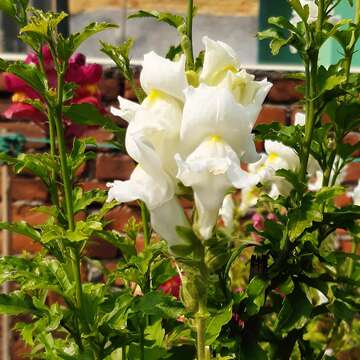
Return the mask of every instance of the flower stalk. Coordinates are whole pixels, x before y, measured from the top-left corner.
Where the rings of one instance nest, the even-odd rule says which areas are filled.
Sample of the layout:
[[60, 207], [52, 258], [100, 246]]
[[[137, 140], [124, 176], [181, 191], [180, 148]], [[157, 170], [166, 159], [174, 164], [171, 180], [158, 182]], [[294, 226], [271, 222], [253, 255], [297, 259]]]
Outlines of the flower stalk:
[[193, 48], [192, 37], [193, 29], [192, 31], [193, 25], [193, 17], [194, 9], [193, 0], [188, 0], [187, 14], [186, 23], [186, 38], [185, 43], [182, 48], [184, 48], [187, 60], [186, 64], [187, 70], [192, 70], [194, 66], [194, 61]]

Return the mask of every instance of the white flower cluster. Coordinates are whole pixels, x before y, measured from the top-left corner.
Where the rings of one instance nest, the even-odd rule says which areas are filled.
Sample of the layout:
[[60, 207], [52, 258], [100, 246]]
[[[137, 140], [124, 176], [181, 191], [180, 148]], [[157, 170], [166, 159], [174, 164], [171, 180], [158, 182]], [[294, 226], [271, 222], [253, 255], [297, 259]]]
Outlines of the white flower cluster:
[[221, 205], [229, 188], [245, 188], [256, 185], [260, 179], [259, 175], [241, 170], [240, 161], [249, 163], [259, 161], [259, 156], [256, 152], [252, 130], [266, 96], [272, 85], [267, 80], [255, 81], [253, 75], [248, 74], [245, 70], [239, 71], [239, 62], [233, 49], [223, 42], [215, 41], [205, 37], [203, 41], [205, 46], [204, 64], [199, 73], [185, 71], [185, 56], [174, 62], [159, 56], [153, 52], [145, 55], [140, 80], [147, 97], [141, 104], [136, 104], [120, 97], [120, 109], [113, 109], [113, 113], [120, 116], [129, 122], [126, 138], [126, 148], [128, 153], [138, 164], [129, 181], [117, 181], [109, 184], [109, 200], [115, 199], [121, 203], [139, 199], [145, 202], [150, 211], [152, 228], [172, 245], [179, 242], [175, 227], [180, 226], [188, 226], [188, 222], [177, 200], [176, 193], [179, 180], [184, 185], [193, 189], [197, 214], [194, 226], [197, 233], [204, 239], [211, 237], [213, 228], [216, 223]]

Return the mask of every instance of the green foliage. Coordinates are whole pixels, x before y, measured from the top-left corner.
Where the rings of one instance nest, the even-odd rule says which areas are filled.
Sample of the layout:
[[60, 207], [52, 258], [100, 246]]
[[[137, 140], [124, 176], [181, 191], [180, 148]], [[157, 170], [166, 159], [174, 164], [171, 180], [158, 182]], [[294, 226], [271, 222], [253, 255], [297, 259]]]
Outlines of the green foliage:
[[178, 15], [174, 15], [170, 13], [167, 13], [155, 11], [149, 11], [151, 12], [141, 10], [131, 15], [127, 18], [129, 19], [149, 17], [149, 18], [153, 18], [160, 22], [164, 22], [171, 26], [176, 28], [176, 29], [184, 23], [184, 18]]

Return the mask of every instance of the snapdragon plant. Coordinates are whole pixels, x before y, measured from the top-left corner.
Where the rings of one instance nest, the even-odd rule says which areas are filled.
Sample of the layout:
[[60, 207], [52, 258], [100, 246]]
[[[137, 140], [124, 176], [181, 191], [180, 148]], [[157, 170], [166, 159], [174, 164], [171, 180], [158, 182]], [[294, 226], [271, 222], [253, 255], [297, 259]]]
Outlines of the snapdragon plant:
[[[102, 126], [117, 135], [115, 143], [122, 149], [123, 130], [90, 104], [71, 104], [75, 85], [65, 81], [68, 62], [81, 43], [97, 32], [114, 28], [109, 24], [90, 24], [80, 32], [64, 37], [56, 28], [67, 14], [47, 13], [28, 7], [27, 0], [3, 1], [0, 8], [16, 20], [20, 28], [19, 36], [39, 57], [39, 66], [0, 61], [0, 69], [20, 77], [40, 95], [40, 100], [29, 100], [30, 104], [47, 116], [50, 141], [50, 153], [20, 155], [15, 158], [2, 153], [1, 160], [13, 166], [16, 172], [30, 171], [48, 186], [52, 205], [35, 209], [48, 214], [47, 222], [36, 227], [25, 223], [1, 223], [0, 227], [29, 237], [44, 247], [39, 254], [4, 257], [0, 258], [0, 283], [13, 281], [18, 286], [11, 294], [0, 294], [0, 312], [9, 315], [28, 314], [30, 321], [17, 323], [15, 327], [31, 350], [31, 357], [45, 359], [271, 359], [326, 359], [358, 341], [356, 314], [358, 310], [359, 260], [356, 250], [359, 234], [359, 206], [335, 207], [333, 198], [345, 192], [337, 180], [360, 146], [345, 144], [344, 137], [359, 128], [359, 76], [351, 73], [351, 61], [358, 41], [360, 1], [355, 2], [355, 17], [334, 22], [330, 15], [340, 1], [330, 0], [305, 1], [289, 0], [295, 15], [290, 22], [281, 17], [268, 19], [272, 28], [260, 34], [259, 38], [269, 38], [274, 55], [284, 46], [291, 46], [304, 60], [305, 73], [292, 75], [303, 80], [305, 121], [288, 127], [276, 124], [254, 126], [271, 85], [266, 79], [259, 81], [240, 67], [236, 52], [228, 44], [203, 37], [205, 49], [196, 57], [192, 42], [192, 22], [196, 9], [190, 0], [186, 16], [140, 11], [129, 18], [148, 17], [167, 23], [178, 30], [180, 41], [163, 57], [153, 52], [145, 54], [138, 87], [130, 61], [132, 39], [119, 46], [102, 43], [102, 51], [110, 57], [133, 88], [138, 103], [119, 97], [120, 107], [111, 111], [129, 122], [125, 137], [125, 150], [138, 164], [129, 180], [110, 183], [108, 192], [94, 190], [86, 193], [76, 185], [76, 170], [95, 155], [90, 149], [97, 145], [90, 139], [76, 139], [70, 149], [65, 144], [63, 118], [79, 124]], [[142, 224], [131, 220], [122, 233], [108, 230], [105, 214], [118, 204], [136, 200], [140, 203]], [[101, 262], [86, 258], [86, 245], [96, 237], [115, 245], [123, 254], [114, 270], [108, 271]], [[340, 42], [344, 53], [341, 61], [326, 68], [319, 64], [319, 50], [330, 37]], [[340, 227], [347, 230], [354, 240], [353, 253], [338, 252], [334, 245], [335, 230]], [[51, 87], [46, 78], [42, 55], [43, 46], [49, 46], [57, 75], [56, 87]], [[103, 273], [104, 281], [96, 284], [81, 277], [85, 265]], [[254, 132], [258, 140], [265, 140], [266, 155], [256, 153]], [[240, 206], [236, 209], [231, 195], [237, 188], [242, 190]], [[139, 235], [144, 237], [144, 249], [137, 253], [136, 242]], [[315, 188], [308, 184], [314, 174], [323, 182]], [[180, 201], [191, 204], [191, 214], [185, 213]], [[257, 213], [249, 220], [247, 214], [255, 204]], [[48, 295], [55, 293], [59, 300], [51, 304]], [[226, 226], [218, 225], [220, 211]], [[249, 165], [246, 171], [240, 167], [240, 161]]]

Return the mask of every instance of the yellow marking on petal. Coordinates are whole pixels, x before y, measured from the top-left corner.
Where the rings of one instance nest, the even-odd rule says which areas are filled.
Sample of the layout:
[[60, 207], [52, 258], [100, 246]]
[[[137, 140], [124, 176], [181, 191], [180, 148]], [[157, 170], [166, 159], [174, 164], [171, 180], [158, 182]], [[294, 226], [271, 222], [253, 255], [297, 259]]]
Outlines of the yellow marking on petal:
[[212, 135], [210, 140], [213, 142], [222, 142], [222, 140], [220, 136], [216, 135]]
[[147, 97], [147, 100], [150, 102], [154, 102], [163, 96], [163, 93], [161, 91], [154, 89], [150, 91]]
[[228, 71], [232, 71], [230, 72], [237, 73], [238, 71], [238, 69], [233, 65], [227, 65], [229, 66], [225, 66], [221, 71], [227, 72]]
[[97, 94], [99, 90], [98, 86], [95, 84], [87, 84], [89, 85], [85, 85], [84, 88], [88, 93], [93, 94]]
[[268, 156], [268, 161], [270, 162], [274, 162], [279, 156], [278, 154], [274, 153], [270, 153]]
[[12, 102], [16, 103], [23, 102], [28, 99], [28, 97], [25, 93], [21, 92], [17, 92], [13, 94], [12, 98]]

